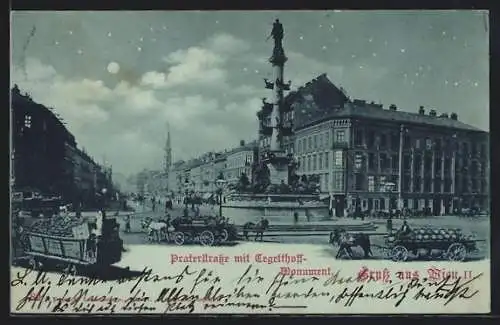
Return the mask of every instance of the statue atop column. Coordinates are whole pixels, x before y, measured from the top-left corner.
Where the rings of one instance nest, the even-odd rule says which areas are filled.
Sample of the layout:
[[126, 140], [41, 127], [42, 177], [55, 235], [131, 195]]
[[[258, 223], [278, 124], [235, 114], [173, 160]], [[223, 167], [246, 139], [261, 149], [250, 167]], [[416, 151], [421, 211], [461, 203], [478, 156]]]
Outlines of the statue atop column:
[[268, 37], [267, 39], [268, 39], [273, 36], [274, 42], [273, 54], [270, 60], [272, 63], [281, 64], [285, 62], [286, 61], [286, 57], [284, 51], [282, 43], [284, 32], [283, 26], [279, 20], [277, 18], [273, 24], [273, 27], [271, 33]]
[[270, 36], [272, 36], [275, 42], [275, 46], [278, 47], [282, 47], [282, 40], [284, 35], [284, 31], [283, 26], [277, 18], [273, 24], [273, 28]]

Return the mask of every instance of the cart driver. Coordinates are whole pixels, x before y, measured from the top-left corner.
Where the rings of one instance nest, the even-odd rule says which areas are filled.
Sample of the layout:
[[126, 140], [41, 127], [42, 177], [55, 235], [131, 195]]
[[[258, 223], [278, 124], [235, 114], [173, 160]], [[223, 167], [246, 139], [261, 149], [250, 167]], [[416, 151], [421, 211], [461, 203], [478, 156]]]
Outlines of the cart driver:
[[408, 224], [407, 225], [407, 221], [405, 220], [399, 231], [400, 235], [404, 236], [408, 236], [411, 232], [412, 231]]

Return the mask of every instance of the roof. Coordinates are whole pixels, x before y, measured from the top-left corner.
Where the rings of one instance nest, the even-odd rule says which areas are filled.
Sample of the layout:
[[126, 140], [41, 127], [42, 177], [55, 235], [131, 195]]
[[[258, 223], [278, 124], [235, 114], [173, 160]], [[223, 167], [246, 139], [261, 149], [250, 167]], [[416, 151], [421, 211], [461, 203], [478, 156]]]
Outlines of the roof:
[[254, 148], [258, 146], [258, 141], [256, 140], [254, 140], [249, 143], [244, 144], [243, 146], [236, 147], [230, 150], [226, 153], [226, 156], [240, 152], [245, 151], [253, 151]]
[[398, 110], [383, 109], [381, 104], [370, 103], [360, 100], [350, 101], [343, 90], [337, 87], [323, 74], [300, 88], [288, 99], [294, 107], [294, 120], [295, 130], [299, 130], [319, 122], [337, 118], [348, 117], [391, 121], [410, 124], [420, 124], [432, 126], [458, 129], [479, 132], [485, 132], [485, 131], [457, 120], [446, 117], [432, 116]]
[[372, 119], [390, 121], [411, 124], [417, 124], [458, 129], [479, 132], [485, 132], [485, 131], [457, 120], [446, 117], [433, 116], [416, 113], [394, 110], [384, 109], [375, 105], [365, 104], [359, 104], [347, 103], [344, 108], [326, 111], [322, 115], [317, 115], [297, 129], [309, 126], [319, 122], [329, 120], [335, 118], [340, 118], [344, 117]]

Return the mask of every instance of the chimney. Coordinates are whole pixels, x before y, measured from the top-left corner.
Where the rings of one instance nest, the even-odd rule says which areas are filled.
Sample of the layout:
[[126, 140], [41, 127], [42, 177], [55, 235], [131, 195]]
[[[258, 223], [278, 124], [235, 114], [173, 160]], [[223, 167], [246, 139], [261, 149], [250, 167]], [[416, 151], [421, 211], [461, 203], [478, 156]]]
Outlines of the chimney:
[[442, 113], [442, 115], [441, 113], [439, 117], [442, 118], [448, 118], [449, 117], [447, 113]]
[[393, 111], [397, 111], [397, 106], [395, 104], [391, 104], [389, 107], [389, 110]]
[[420, 115], [424, 115], [425, 113], [425, 111], [424, 106], [420, 106], [419, 109], [419, 113]]
[[451, 118], [453, 120], [458, 120], [458, 116], [457, 113], [451, 113], [450, 119]]
[[245, 146], [245, 141], [244, 140], [240, 140], [240, 146], [243, 147]]
[[437, 114], [436, 111], [437, 110], [431, 109], [429, 113], [429, 116], [434, 117], [436, 117]]

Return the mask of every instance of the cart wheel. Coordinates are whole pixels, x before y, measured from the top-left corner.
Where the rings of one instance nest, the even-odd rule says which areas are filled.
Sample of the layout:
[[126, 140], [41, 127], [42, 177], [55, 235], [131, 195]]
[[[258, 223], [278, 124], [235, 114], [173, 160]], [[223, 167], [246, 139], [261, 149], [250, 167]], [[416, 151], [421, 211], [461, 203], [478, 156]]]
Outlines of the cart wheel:
[[398, 246], [393, 247], [390, 254], [391, 255], [391, 259], [396, 262], [403, 262], [407, 260], [408, 259], [408, 255], [409, 253], [406, 247], [400, 245], [396, 245]]
[[465, 260], [467, 253], [466, 247], [461, 243], [454, 243], [449, 246], [449, 247], [446, 254], [447, 258], [451, 261], [460, 261], [460, 262]]
[[185, 236], [184, 233], [180, 232], [175, 232], [173, 235], [173, 239], [176, 245], [183, 245], [185, 240]]
[[220, 232], [220, 241], [222, 242], [226, 242], [228, 240], [229, 236], [228, 230], [224, 229]]
[[215, 239], [214, 234], [210, 231], [206, 230], [201, 233], [199, 238], [200, 242], [203, 246], [212, 246], [214, 243]]

